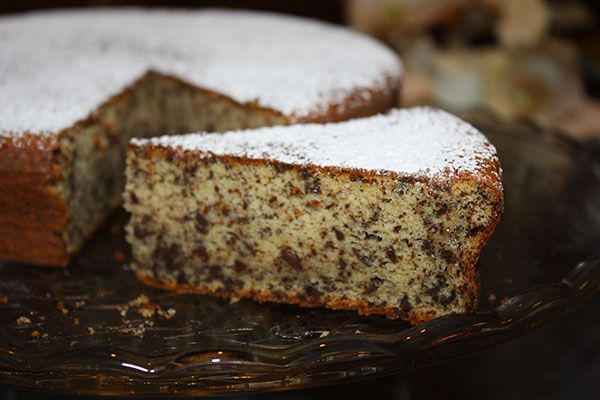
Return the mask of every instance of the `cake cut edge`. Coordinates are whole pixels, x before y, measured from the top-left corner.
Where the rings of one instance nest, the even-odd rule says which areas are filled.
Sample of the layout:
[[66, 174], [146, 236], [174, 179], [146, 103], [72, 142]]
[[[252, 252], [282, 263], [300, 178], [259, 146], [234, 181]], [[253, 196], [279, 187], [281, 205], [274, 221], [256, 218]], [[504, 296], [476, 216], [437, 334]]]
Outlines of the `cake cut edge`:
[[[246, 298], [261, 302], [274, 302], [293, 304], [305, 307], [323, 307], [340, 310], [354, 310], [363, 315], [381, 314], [392, 319], [402, 318], [414, 324], [448, 314], [469, 312], [476, 309], [479, 284], [476, 265], [481, 250], [490, 238], [501, 217], [503, 209], [503, 192], [501, 178], [502, 172], [497, 158], [482, 160], [477, 173], [470, 172], [454, 173], [449, 177], [408, 176], [388, 171], [368, 171], [349, 168], [326, 167], [313, 165], [287, 164], [276, 160], [251, 158], [232, 155], [219, 155], [198, 151], [184, 150], [180, 148], [167, 147], [140, 141], [136, 143], [130, 143], [128, 150], [128, 186], [126, 190], [126, 208], [134, 214], [128, 226], [128, 240], [133, 246], [135, 260], [136, 240], [134, 219], [135, 213], [135, 203], [141, 201], [136, 196], [131, 183], [135, 178], [130, 178], [139, 167], [135, 166], [136, 159], [148, 160], [150, 164], [170, 163], [183, 171], [221, 162], [233, 167], [237, 164], [243, 168], [269, 168], [286, 173], [290, 172], [299, 176], [313, 173], [320, 174], [328, 174], [334, 178], [347, 177], [349, 182], [354, 180], [369, 181], [380, 184], [382, 180], [392, 177], [401, 183], [412, 184], [416, 183], [442, 192], [455, 189], [460, 193], [467, 186], [472, 185], [487, 197], [490, 215], [487, 223], [470, 233], [469, 247], [465, 249], [460, 260], [460, 269], [464, 279], [462, 292], [447, 296], [441, 294], [445, 289], [434, 285], [423, 289], [433, 298], [437, 297], [440, 303], [455, 301], [450, 296], [461, 297], [461, 306], [452, 309], [443, 304], [441, 312], [429, 309], [422, 309], [411, 299], [401, 299], [398, 305], [392, 306], [375, 305], [369, 300], [360, 301], [343, 297], [333, 298], [325, 298], [317, 292], [283, 291], [276, 293], [266, 290], [216, 288], [196, 283], [189, 284], [184, 278], [166, 279], [156, 276], [156, 266], [139, 264], [136, 260], [136, 272], [140, 280], [149, 285], [182, 292], [191, 292], [233, 299]], [[447, 254], [449, 260], [456, 256]], [[197, 268], [203, 268], [200, 262]], [[270, 264], [263, 268], [272, 268]]]

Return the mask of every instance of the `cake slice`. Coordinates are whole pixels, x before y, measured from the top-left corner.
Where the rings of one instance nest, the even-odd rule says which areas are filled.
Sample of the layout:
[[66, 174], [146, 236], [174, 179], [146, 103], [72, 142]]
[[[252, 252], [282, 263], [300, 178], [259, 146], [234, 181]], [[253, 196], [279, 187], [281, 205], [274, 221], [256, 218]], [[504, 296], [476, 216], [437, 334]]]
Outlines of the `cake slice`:
[[172, 289], [215, 295], [231, 299], [244, 298], [335, 309], [353, 309], [364, 315], [379, 314], [416, 323], [448, 314], [474, 310], [477, 301], [478, 281], [475, 265], [481, 249], [492, 233], [503, 210], [501, 171], [494, 147], [473, 126], [445, 112], [428, 108], [413, 108], [341, 123], [297, 125], [213, 134], [198, 134], [134, 140], [129, 145], [127, 160], [125, 206], [132, 213], [126, 235], [132, 246], [136, 273], [146, 283]]

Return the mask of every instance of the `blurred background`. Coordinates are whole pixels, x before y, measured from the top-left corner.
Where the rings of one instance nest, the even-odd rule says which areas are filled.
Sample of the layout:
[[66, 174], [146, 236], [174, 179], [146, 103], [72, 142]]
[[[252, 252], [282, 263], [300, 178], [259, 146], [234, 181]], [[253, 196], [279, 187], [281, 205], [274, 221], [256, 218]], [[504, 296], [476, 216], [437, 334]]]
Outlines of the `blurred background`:
[[[600, 1], [488, 0], [344, 0], [316, 1], [297, 0], [211, 1], [26, 1], [0, 1], [0, 13], [6, 14], [38, 9], [65, 7], [134, 5], [182, 7], [218, 7], [268, 10], [311, 17], [349, 26], [378, 38], [400, 53], [407, 69], [401, 93], [403, 106], [430, 104], [461, 114], [475, 110], [486, 110], [507, 121], [522, 120], [562, 132], [580, 140], [598, 142], [600, 132]], [[442, 365], [386, 378], [291, 393], [239, 397], [246, 399], [300, 399], [353, 398], [402, 399], [451, 398], [472, 399], [600, 399], [600, 298], [563, 321], [498, 347]], [[0, 399], [61, 399], [74, 397], [25, 391], [9, 387], [0, 387]]]

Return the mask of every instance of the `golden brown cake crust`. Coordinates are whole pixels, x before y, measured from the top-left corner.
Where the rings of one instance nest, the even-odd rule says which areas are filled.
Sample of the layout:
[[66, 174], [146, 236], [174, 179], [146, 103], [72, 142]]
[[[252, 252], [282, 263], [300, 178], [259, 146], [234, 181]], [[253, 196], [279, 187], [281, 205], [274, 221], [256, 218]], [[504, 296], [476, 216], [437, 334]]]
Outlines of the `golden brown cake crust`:
[[[138, 272], [137, 277], [143, 284], [180, 293], [191, 293], [203, 295], [208, 295], [228, 299], [250, 299], [261, 303], [268, 302], [273, 302], [289, 304], [310, 308], [323, 307], [334, 310], [354, 310], [360, 315], [368, 316], [371, 315], [383, 315], [391, 319], [401, 319], [409, 321], [412, 324], [416, 324], [430, 320], [434, 317], [433, 313], [429, 314], [420, 313], [408, 307], [402, 310], [396, 307], [385, 307], [369, 305], [368, 302], [355, 302], [347, 299], [341, 300], [334, 300], [323, 302], [318, 296], [300, 295], [276, 295], [268, 291], [261, 291], [217, 290], [213, 291], [206, 288], [198, 288], [197, 286], [184, 284], [173, 284], [169, 282], [155, 279], [146, 275], [142, 272]], [[472, 310], [474, 310], [476, 303], [476, 298], [475, 302]]]
[[[350, 119], [364, 117], [382, 113], [400, 105], [400, 88], [401, 84], [400, 80], [388, 77], [387, 82], [388, 91], [381, 91], [370, 89], [358, 89], [348, 95], [343, 102], [330, 105], [326, 111], [321, 111], [313, 113], [309, 116], [295, 120], [293, 119], [289, 122], [296, 123], [320, 123], [344, 121]], [[369, 101], [365, 101], [363, 96], [365, 91], [369, 93], [370, 97]]]
[[54, 139], [35, 135], [27, 135], [21, 138], [21, 145], [16, 148], [10, 139], [0, 137], [0, 200], [0, 253], [3, 259], [46, 265], [66, 265], [68, 259], [63, 234], [66, 229], [68, 219], [67, 206], [59, 194], [50, 189], [51, 182], [60, 176], [60, 168], [55, 164], [54, 153], [57, 146]]

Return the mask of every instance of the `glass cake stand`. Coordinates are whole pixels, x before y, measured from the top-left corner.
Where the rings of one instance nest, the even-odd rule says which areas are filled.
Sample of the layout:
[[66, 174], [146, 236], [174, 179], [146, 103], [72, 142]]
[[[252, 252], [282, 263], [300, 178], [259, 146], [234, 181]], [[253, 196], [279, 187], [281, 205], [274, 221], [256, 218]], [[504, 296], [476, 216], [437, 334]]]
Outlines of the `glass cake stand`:
[[479, 269], [482, 289], [477, 313], [444, 317], [415, 326], [379, 317], [361, 317], [353, 313], [242, 301], [235, 303], [208, 297], [167, 292], [141, 285], [127, 266], [130, 254], [121, 231], [127, 215], [118, 211], [67, 269], [40, 268], [24, 265], [0, 264], [0, 383], [46, 390], [80, 394], [193, 396], [283, 390], [316, 386], [384, 375], [438, 363], [509, 341], [566, 315], [600, 291], [600, 162], [593, 149], [532, 126], [502, 124], [490, 118], [479, 116], [471, 121], [485, 132], [498, 149], [504, 172], [506, 210], [499, 227], [480, 257]]

